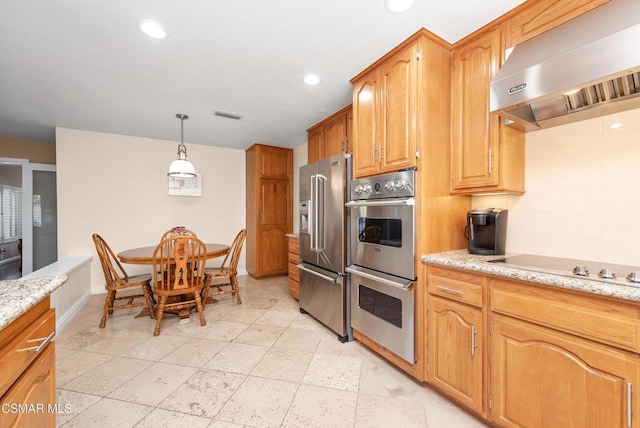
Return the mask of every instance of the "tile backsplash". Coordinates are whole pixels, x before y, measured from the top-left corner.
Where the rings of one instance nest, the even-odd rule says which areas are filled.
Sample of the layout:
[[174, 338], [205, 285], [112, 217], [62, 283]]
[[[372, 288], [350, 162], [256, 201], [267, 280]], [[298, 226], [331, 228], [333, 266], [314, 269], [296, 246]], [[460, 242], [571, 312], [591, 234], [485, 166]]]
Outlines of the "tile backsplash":
[[640, 109], [637, 109], [557, 127], [526, 133], [525, 194], [520, 196], [509, 195], [473, 196], [472, 208], [496, 207], [509, 209], [507, 240], [507, 253], [525, 253], [590, 260], [640, 266]]

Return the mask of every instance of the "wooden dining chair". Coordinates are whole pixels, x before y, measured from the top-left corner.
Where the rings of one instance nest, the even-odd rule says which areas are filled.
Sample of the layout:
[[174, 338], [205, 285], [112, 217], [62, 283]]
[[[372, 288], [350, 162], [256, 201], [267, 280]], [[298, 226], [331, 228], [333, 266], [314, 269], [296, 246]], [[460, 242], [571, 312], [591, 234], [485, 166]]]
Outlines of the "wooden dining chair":
[[154, 291], [158, 297], [158, 303], [156, 313], [156, 324], [153, 336], [159, 336], [161, 323], [165, 311], [174, 311], [189, 310], [195, 306], [199, 314], [201, 327], [205, 325], [204, 310], [201, 294], [204, 289], [204, 273], [206, 258], [206, 245], [195, 236], [178, 235], [162, 240], [156, 248], [153, 255]]
[[[129, 276], [122, 266], [105, 240], [98, 234], [94, 233], [92, 236], [101, 264], [105, 278], [105, 287], [107, 291], [103, 313], [99, 327], [103, 329], [106, 325], [107, 316], [115, 310], [126, 309], [147, 305], [151, 318], [154, 318], [153, 301], [153, 296], [150, 283], [152, 278], [151, 274], [146, 274], [133, 276]], [[138, 294], [117, 296], [117, 292], [129, 288], [140, 288], [143, 294]], [[116, 305], [114, 304], [120, 301], [127, 301], [123, 304]], [[144, 298], [145, 302], [135, 301], [140, 298]]]
[[237, 279], [237, 268], [240, 256], [247, 233], [246, 229], [242, 229], [236, 236], [231, 246], [220, 267], [214, 268], [209, 268], [205, 269], [205, 289], [204, 296], [206, 301], [208, 297], [231, 294], [236, 296], [237, 304], [242, 304]]

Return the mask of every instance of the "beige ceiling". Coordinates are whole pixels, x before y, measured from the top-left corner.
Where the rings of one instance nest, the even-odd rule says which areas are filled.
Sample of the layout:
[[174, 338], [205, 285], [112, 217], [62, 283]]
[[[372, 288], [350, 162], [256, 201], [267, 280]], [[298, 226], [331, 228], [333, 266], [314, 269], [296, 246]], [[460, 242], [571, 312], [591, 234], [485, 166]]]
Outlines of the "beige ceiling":
[[[519, 4], [522, 0], [419, 0], [404, 14], [388, 14], [380, 0], [0, 0], [0, 136], [54, 141], [54, 127], [62, 127], [176, 141], [180, 140], [180, 123], [174, 114], [183, 112], [191, 117], [184, 125], [184, 142], [243, 149], [256, 142], [291, 147], [306, 143], [306, 129], [351, 102], [350, 79], [423, 26], [452, 43]], [[169, 36], [163, 40], [150, 39], [137, 30], [136, 21], [145, 18], [155, 19], [166, 26]], [[215, 109], [244, 115], [240, 122], [213, 116]], [[312, 88], [301, 83], [306, 73], [317, 73], [322, 81]]]

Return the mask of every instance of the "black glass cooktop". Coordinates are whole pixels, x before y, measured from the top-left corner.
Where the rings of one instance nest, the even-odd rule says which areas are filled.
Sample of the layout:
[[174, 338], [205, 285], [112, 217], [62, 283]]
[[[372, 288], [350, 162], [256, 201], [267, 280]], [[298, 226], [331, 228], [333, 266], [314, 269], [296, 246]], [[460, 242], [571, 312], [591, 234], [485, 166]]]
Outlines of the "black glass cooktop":
[[561, 258], [545, 256], [525, 254], [499, 257], [488, 261], [488, 262], [539, 272], [550, 273], [567, 276], [580, 277], [608, 282], [612, 281], [620, 284], [640, 286], [640, 267], [620, 265], [611, 263]]

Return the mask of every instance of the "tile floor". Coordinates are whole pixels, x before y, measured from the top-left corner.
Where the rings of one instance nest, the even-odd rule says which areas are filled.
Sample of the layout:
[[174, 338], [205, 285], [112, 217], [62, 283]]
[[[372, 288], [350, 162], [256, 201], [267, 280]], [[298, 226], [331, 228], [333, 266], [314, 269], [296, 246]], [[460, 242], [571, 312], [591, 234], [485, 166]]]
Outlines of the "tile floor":
[[154, 321], [148, 318], [133, 318], [138, 309], [117, 311], [109, 318], [105, 330], [98, 327], [104, 295], [94, 295], [56, 338], [57, 365], [56, 379], [58, 403], [71, 412], [57, 416], [57, 425], [63, 427], [250, 427], [415, 427], [441, 428], [484, 427], [481, 423], [430, 389], [404, 374], [357, 342], [340, 343], [335, 334], [309, 316], [300, 313], [297, 302], [287, 295], [287, 277], [258, 280], [246, 276], [239, 278], [243, 304], [237, 306], [231, 296], [223, 296], [218, 304], [208, 305], [205, 310], [206, 326], [200, 327], [196, 314], [191, 313], [191, 322], [181, 324], [176, 316], [165, 316], [160, 336], [152, 337]]

